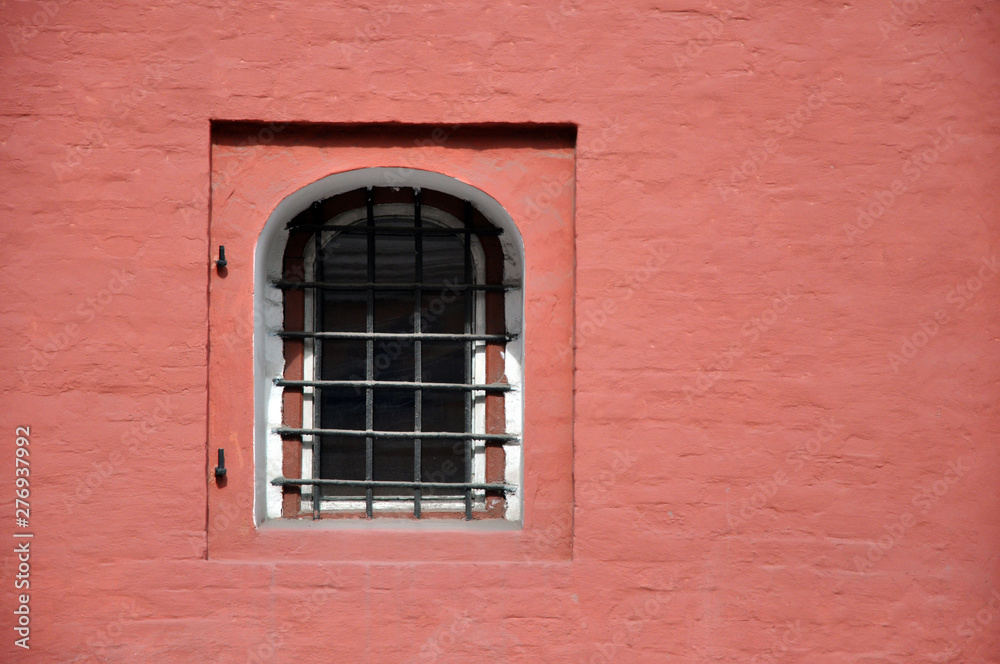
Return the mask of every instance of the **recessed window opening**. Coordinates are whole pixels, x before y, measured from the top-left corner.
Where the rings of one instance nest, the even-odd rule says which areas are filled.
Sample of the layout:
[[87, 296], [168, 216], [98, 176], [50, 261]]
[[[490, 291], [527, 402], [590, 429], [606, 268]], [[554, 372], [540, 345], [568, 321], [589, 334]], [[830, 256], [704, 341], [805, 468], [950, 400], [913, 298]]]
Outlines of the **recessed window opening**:
[[282, 437], [282, 474], [270, 481], [281, 489], [283, 518], [504, 518], [506, 503], [516, 490], [520, 435], [508, 431], [505, 403], [514, 387], [506, 372], [505, 353], [518, 331], [508, 329], [507, 300], [522, 285], [504, 280], [505, 258], [500, 238], [502, 232], [468, 201], [437, 191], [412, 188], [368, 187], [318, 201], [290, 221], [281, 278], [273, 282], [284, 293], [282, 330], [285, 371], [275, 382], [282, 391], [282, 425], [273, 429]]

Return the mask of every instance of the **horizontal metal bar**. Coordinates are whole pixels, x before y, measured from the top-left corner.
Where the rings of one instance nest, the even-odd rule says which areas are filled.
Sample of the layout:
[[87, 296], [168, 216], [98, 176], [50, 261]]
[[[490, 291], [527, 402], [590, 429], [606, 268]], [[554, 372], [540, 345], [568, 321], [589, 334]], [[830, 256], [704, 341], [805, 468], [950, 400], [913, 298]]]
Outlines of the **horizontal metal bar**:
[[307, 386], [328, 387], [360, 387], [437, 390], [464, 391], [512, 391], [512, 385], [505, 383], [481, 384], [446, 383], [395, 381], [337, 380], [296, 380], [274, 379], [275, 385], [286, 387], [303, 387]]
[[324, 290], [379, 290], [410, 291], [417, 289], [432, 291], [447, 290], [456, 292], [469, 290], [480, 291], [500, 291], [515, 290], [520, 288], [520, 284], [473, 284], [451, 283], [423, 283], [403, 282], [393, 283], [363, 282], [347, 282], [343, 283], [323, 282], [308, 282], [281, 280], [273, 280], [272, 284], [279, 288], [292, 290], [309, 288]]
[[[409, 503], [413, 503], [415, 499], [413, 494], [407, 495], [401, 494], [374, 496], [375, 500], [384, 503], [390, 502]], [[364, 500], [363, 496], [337, 495], [318, 495], [320, 500], [326, 502], [336, 502], [340, 503], [353, 502]], [[442, 502], [453, 502], [457, 503], [459, 497], [456, 493], [436, 496], [434, 499]]]
[[399, 481], [357, 480], [323, 479], [291, 479], [279, 477], [272, 480], [271, 484], [275, 486], [298, 485], [345, 486], [352, 486], [364, 488], [412, 488], [455, 489], [460, 491], [466, 489], [496, 491], [515, 492], [517, 487], [501, 483], [456, 483], [434, 482]]
[[[464, 497], [458, 492], [448, 492], [428, 497], [422, 497], [423, 501], [435, 501], [439, 503], [447, 503], [446, 509], [457, 511], [464, 510]], [[412, 493], [408, 495], [402, 491], [398, 494], [382, 495], [373, 496], [375, 503], [408, 503], [412, 505], [416, 499], [414, 494], [420, 493], [420, 489], [411, 489]], [[364, 501], [364, 497], [360, 495], [319, 495], [320, 502], [329, 503], [347, 503]]]
[[425, 439], [481, 440], [492, 441], [517, 442], [521, 439], [516, 435], [504, 434], [471, 433], [457, 432], [430, 432], [426, 431], [416, 432], [339, 429], [276, 427], [272, 430], [280, 435], [320, 435], [401, 439], [412, 439], [416, 438]]
[[467, 234], [494, 236], [503, 235], [503, 229], [498, 227], [478, 228], [465, 227], [461, 228], [441, 227], [420, 227], [366, 226], [356, 225], [340, 226], [324, 224], [306, 224], [296, 225], [290, 224], [285, 227], [289, 230], [307, 230], [353, 234], [370, 234], [388, 236], [407, 236], [411, 235], [434, 236], [445, 236]]
[[290, 338], [310, 338], [355, 340], [382, 339], [433, 341], [507, 341], [514, 339], [517, 335], [503, 334], [463, 334], [425, 333], [329, 332], [313, 332], [280, 330], [274, 333], [279, 337]]

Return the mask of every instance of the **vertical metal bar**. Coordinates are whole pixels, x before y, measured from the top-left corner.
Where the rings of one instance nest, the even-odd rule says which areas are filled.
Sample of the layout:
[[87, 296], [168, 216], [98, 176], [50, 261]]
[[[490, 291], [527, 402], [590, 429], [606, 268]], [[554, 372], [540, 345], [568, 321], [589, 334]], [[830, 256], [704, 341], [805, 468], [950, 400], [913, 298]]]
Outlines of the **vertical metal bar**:
[[[367, 235], [367, 277], [369, 284], [367, 291], [366, 331], [370, 334], [374, 333], [374, 289], [371, 285], [375, 280], [375, 246], [373, 188], [367, 187], [367, 227], [369, 231]], [[374, 440], [371, 436], [365, 438], [365, 480], [373, 480], [373, 451]], [[366, 380], [374, 381], [374, 338], [369, 338], [366, 342]], [[374, 429], [373, 422], [373, 413], [374, 389], [369, 386], [366, 390], [366, 428], [369, 432]], [[366, 515], [370, 520], [373, 516], [373, 488], [369, 486], [366, 490]]]
[[[414, 189], [414, 226], [416, 230], [414, 235], [415, 249], [415, 275], [413, 329], [414, 334], [420, 334], [422, 327], [422, 291], [419, 285], [423, 282], [423, 242], [421, 210], [421, 193], [419, 189]], [[414, 392], [414, 431], [419, 434], [422, 429], [422, 389], [418, 387]], [[418, 339], [414, 339], [414, 381], [422, 384], [422, 342]], [[422, 473], [422, 441], [418, 436], [414, 441], [414, 482], [420, 482]], [[421, 503], [422, 495], [420, 487], [414, 487], [414, 518], [421, 518]]]
[[[317, 289], [313, 294], [313, 326], [315, 330], [326, 330], [323, 312], [324, 294]], [[312, 479], [320, 479], [321, 469], [322, 435], [313, 435], [312, 462]], [[322, 420], [321, 413], [322, 409], [321, 386], [313, 386], [312, 418], [314, 427], [322, 429]], [[322, 247], [322, 237], [321, 233], [314, 233], [314, 276], [321, 281], [323, 277], [323, 263], [321, 255]], [[313, 378], [323, 379], [321, 358], [323, 340], [315, 337], [312, 341], [313, 353]], [[318, 485], [312, 485], [312, 515], [314, 520], [320, 519], [320, 512], [322, 487]]]
[[[473, 208], [470, 202], [466, 201], [464, 219], [465, 226], [464, 241], [464, 282], [470, 286], [473, 282], [472, 257], [471, 245], [472, 237]], [[474, 315], [472, 289], [465, 289], [465, 316], [464, 333], [468, 335], [473, 333], [473, 319]], [[473, 384], [474, 341], [470, 340], [465, 340], [465, 378], [466, 384]], [[472, 416], [473, 398], [471, 390], [465, 390], [465, 433], [472, 433]], [[472, 482], [472, 439], [466, 439], [464, 452], [465, 460], [465, 482]], [[470, 521], [472, 517], [472, 488], [465, 488], [465, 518]]]

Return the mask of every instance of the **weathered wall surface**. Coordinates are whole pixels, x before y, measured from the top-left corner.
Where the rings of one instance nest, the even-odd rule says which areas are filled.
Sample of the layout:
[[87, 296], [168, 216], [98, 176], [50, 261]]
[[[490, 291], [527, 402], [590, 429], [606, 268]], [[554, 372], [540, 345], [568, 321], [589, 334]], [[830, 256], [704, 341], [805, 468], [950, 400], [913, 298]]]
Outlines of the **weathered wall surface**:
[[[998, 109], [1000, 8], [989, 2], [607, 2], [566, 0], [534, 6], [487, 2], [384, 6], [349, 3], [9, 2], [2, 18], [0, 301], [4, 547], [1, 660], [42, 662], [473, 662], [999, 661], [1000, 613], [998, 435], [1000, 290]], [[212, 119], [288, 123], [570, 123], [576, 125], [576, 292], [572, 557], [552, 562], [328, 562], [206, 559], [210, 125]], [[15, 522], [16, 426], [29, 426], [30, 514], [26, 529]], [[16, 646], [18, 554], [30, 540], [30, 651]], [[508, 211], [527, 224], [531, 203]]]

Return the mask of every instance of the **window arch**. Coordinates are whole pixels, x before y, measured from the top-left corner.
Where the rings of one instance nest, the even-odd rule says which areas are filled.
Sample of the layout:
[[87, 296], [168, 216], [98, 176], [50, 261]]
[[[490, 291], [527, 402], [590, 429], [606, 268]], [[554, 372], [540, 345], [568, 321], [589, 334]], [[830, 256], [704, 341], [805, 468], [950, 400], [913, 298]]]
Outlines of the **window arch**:
[[[280, 350], [282, 362], [264, 362], [266, 421], [258, 427], [259, 497], [264, 498], [268, 518], [409, 518], [520, 519], [521, 366], [520, 345], [522, 263], [519, 236], [480, 192], [443, 176], [399, 169], [367, 169], [367, 181], [358, 182], [356, 171], [341, 181], [341, 191], [319, 196], [285, 223], [266, 250], [263, 329], [256, 337], [265, 358]], [[397, 186], [392, 176], [403, 174], [409, 186]]]

